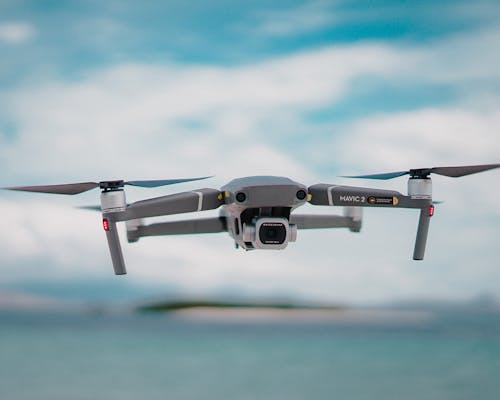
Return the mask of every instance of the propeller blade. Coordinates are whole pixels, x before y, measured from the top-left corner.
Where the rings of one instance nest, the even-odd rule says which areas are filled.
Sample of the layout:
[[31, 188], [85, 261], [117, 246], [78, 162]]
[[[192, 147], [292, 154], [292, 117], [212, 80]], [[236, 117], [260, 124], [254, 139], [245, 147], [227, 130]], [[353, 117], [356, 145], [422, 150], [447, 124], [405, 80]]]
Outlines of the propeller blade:
[[397, 172], [393, 172], [377, 174], [364, 175], [352, 176], [343, 176], [341, 177], [348, 178], [354, 178], [373, 179], [384, 180], [391, 179], [402, 176], [410, 173], [408, 172], [410, 171], [401, 171]]
[[100, 183], [94, 182], [84, 182], [82, 183], [64, 184], [52, 185], [30, 186], [19, 186], [9, 187], [3, 188], [8, 190], [21, 191], [33, 192], [44, 193], [59, 194], [72, 195], [82, 193], [98, 187]]
[[411, 169], [407, 171], [392, 172], [377, 174], [350, 176], [341, 176], [347, 178], [352, 178], [375, 179], [383, 180], [396, 178], [408, 174], [413, 178], [426, 178], [433, 173], [440, 175], [451, 177], [460, 177], [481, 172], [482, 172], [500, 167], [500, 164], [487, 164], [485, 165], [462, 166], [444, 167], [423, 168], [415, 169]]
[[206, 177], [189, 178], [181, 179], [157, 180], [142, 180], [128, 181], [124, 183], [131, 186], [148, 188], [152, 188], [169, 185], [181, 183], [194, 181], [206, 179], [212, 177], [210, 176]]
[[168, 185], [199, 180], [210, 178], [211, 177], [200, 177], [196, 178], [175, 179], [163, 180], [152, 180], [120, 181], [83, 182], [77, 183], [50, 185], [24, 186], [16, 186], [2, 188], [8, 190], [58, 194], [73, 195], [82, 193], [98, 187], [105, 189], [120, 188], [125, 184], [127, 185], [148, 188], [153, 188]]
[[84, 210], [95, 211], [101, 211], [101, 206], [78, 206], [80, 207], [76, 207], [76, 208]]
[[441, 175], [451, 177], [460, 177], [481, 172], [493, 169], [500, 167], [500, 164], [488, 164], [486, 165], [463, 166], [449, 167], [435, 167], [431, 169], [431, 172]]

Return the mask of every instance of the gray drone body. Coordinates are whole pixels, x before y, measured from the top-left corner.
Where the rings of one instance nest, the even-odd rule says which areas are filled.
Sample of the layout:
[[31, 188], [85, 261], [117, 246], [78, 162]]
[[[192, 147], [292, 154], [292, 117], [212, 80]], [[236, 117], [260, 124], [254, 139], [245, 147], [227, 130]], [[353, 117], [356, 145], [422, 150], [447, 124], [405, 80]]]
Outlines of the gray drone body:
[[[353, 232], [360, 232], [363, 208], [403, 208], [419, 210], [420, 214], [413, 256], [414, 260], [422, 260], [424, 256], [430, 220], [434, 213], [431, 173], [454, 177], [467, 175], [500, 167], [500, 164], [473, 166], [429, 168], [390, 173], [358, 176], [351, 178], [389, 179], [408, 174], [408, 195], [392, 190], [323, 184], [308, 186], [285, 177], [259, 176], [234, 179], [219, 189], [205, 188], [148, 199], [128, 204], [125, 195], [124, 186], [156, 187], [206, 178], [147, 181], [113, 181], [55, 185], [11, 187], [6, 189], [25, 191], [64, 194], [77, 194], [97, 187], [101, 188], [101, 208], [104, 228], [115, 273], [119, 275], [127, 273], [116, 226], [117, 222], [126, 222], [128, 242], [137, 242], [141, 237], [171, 235], [227, 232], [238, 247], [248, 250], [261, 249], [285, 249], [289, 242], [296, 242], [298, 229], [346, 228]], [[146, 224], [146, 218], [211, 210], [220, 209], [219, 216], [150, 224]], [[319, 214], [300, 214], [295, 210], [306, 203], [317, 206], [344, 208], [344, 215]]]
[[[191, 192], [198, 196], [198, 206], [195, 210], [195, 201], [186, 212], [209, 209], [220, 208], [219, 217], [169, 222], [146, 225], [143, 219], [128, 220], [127, 225], [127, 237], [129, 242], [135, 242], [141, 237], [147, 236], [226, 232], [232, 237], [236, 245], [246, 250], [263, 249], [277, 250], [286, 248], [288, 243], [296, 241], [298, 229], [330, 228], [346, 227], [359, 233], [361, 226], [361, 210], [357, 207], [346, 207], [346, 216], [301, 214], [291, 213], [311, 199], [307, 186], [284, 177], [266, 176], [256, 176], [236, 179], [221, 187], [220, 191], [212, 192], [210, 188]], [[174, 201], [170, 195], [159, 201]]]

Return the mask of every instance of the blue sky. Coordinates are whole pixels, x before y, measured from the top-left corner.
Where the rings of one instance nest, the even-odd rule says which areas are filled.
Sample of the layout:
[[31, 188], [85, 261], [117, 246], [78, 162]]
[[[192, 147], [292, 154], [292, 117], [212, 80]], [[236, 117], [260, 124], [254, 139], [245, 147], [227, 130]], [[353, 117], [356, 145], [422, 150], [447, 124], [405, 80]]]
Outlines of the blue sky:
[[[204, 185], [217, 188], [233, 177], [261, 174], [285, 175], [308, 184], [325, 182], [367, 185], [371, 183], [342, 180], [338, 175], [427, 166], [499, 162], [500, 64], [500, 7], [495, 1], [461, 2], [344, 1], [160, 2], [47, 2], [3, 0], [0, 4], [0, 147], [1, 185], [9, 185], [120, 178], [162, 178], [215, 174]], [[99, 226], [99, 216], [71, 208], [76, 205], [97, 203], [97, 193], [68, 198], [2, 192], [0, 199], [6, 229], [0, 230], [1, 291], [76, 300], [129, 300], [171, 293], [200, 295], [222, 293], [292, 297], [361, 303], [386, 299], [424, 297], [461, 298], [499, 292], [500, 272], [496, 251], [500, 229], [498, 171], [457, 180], [435, 177], [435, 198], [445, 201], [434, 218], [426, 262], [418, 264], [409, 260], [418, 217], [410, 212], [366, 212], [363, 232], [359, 236], [346, 232], [300, 232], [299, 240], [283, 252], [253, 254], [233, 251], [230, 239], [223, 236], [146, 239], [124, 248], [131, 275], [123, 279], [111, 276], [105, 241]], [[127, 192], [129, 200], [199, 187], [188, 184], [147, 193], [138, 189]], [[404, 179], [371, 185], [406, 191]]]

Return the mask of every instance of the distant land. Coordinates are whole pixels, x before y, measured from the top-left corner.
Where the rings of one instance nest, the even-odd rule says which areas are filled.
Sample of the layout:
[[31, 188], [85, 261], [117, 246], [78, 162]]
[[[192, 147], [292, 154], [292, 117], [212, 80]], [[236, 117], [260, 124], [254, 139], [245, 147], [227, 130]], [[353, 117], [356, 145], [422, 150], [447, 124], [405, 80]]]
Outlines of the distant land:
[[344, 311], [354, 309], [372, 310], [374, 309], [408, 311], [440, 311], [451, 312], [455, 311], [480, 312], [500, 312], [500, 304], [494, 295], [488, 294], [483, 294], [470, 299], [456, 300], [432, 298], [421, 298], [396, 300], [364, 305], [352, 306], [345, 303], [332, 303], [304, 301], [287, 299], [235, 298], [214, 297], [210, 298], [175, 298], [154, 300], [138, 305], [135, 309], [140, 312], [173, 312], [197, 308], [210, 308], [229, 309], [233, 308], [244, 309], [250, 308], [255, 309], [300, 310]]
[[80, 301], [71, 301], [23, 292], [0, 290], [0, 311], [66, 312], [78, 314], [85, 313], [100, 315], [119, 313], [165, 314], [175, 318], [192, 319], [244, 321], [271, 321], [278, 320], [321, 321], [364, 321], [377, 320], [390, 321], [397, 320], [420, 321], [441, 313], [452, 314], [500, 314], [500, 304], [494, 295], [484, 294], [468, 300], [428, 299], [409, 299], [362, 305], [350, 305], [346, 303], [336, 302], [331, 303], [284, 298], [238, 297], [215, 296], [203, 297], [166, 297], [132, 304], [125, 302], [102, 302], [96, 303]]
[[472, 299], [459, 301], [431, 299], [397, 301], [365, 306], [350, 306], [343, 304], [312, 303], [295, 301], [277, 300], [226, 299], [175, 299], [155, 301], [140, 305], [135, 308], [138, 312], [165, 313], [177, 318], [199, 321], [240, 322], [323, 322], [392, 324], [392, 323], [415, 324], [427, 323], [440, 313], [487, 314], [493, 314], [500, 313], [500, 307], [494, 296], [488, 295], [482, 295]]
[[285, 301], [213, 300], [171, 300], [169, 301], [160, 301], [139, 306], [135, 309], [140, 312], [166, 313], [172, 317], [184, 320], [203, 322], [244, 323], [312, 323], [384, 324], [400, 323], [407, 324], [418, 324], [429, 321], [432, 317], [432, 313], [428, 312], [413, 311], [365, 309], [358, 309], [339, 304], [324, 304], [289, 302]]
[[239, 309], [265, 309], [288, 310], [323, 310], [334, 311], [345, 310], [348, 308], [344, 305], [333, 305], [298, 303], [278, 301], [255, 301], [233, 300], [214, 300], [179, 300], [161, 301], [139, 306], [137, 308], [138, 311], [150, 312], [169, 312], [185, 310], [196, 308], [207, 308], [230, 309], [238, 308]]

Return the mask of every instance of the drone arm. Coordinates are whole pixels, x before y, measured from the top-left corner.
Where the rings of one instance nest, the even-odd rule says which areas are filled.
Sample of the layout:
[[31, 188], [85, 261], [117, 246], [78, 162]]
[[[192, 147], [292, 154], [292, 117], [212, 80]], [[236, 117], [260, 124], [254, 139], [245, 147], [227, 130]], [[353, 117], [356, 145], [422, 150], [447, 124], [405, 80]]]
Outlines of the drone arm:
[[198, 219], [149, 224], [151, 225], [135, 225], [127, 226], [127, 238], [129, 242], [137, 242], [141, 237], [152, 236], [175, 235], [190, 234], [216, 233], [227, 231], [226, 220], [222, 217], [216, 217], [212, 218]]
[[316, 215], [292, 214], [290, 218], [290, 223], [297, 225], [297, 229], [314, 229], [337, 228], [348, 228], [352, 231], [358, 232], [361, 227], [361, 220], [349, 216], [327, 215]]
[[373, 207], [407, 208], [420, 210], [420, 214], [413, 256], [413, 260], [423, 260], [424, 256], [429, 227], [430, 221], [434, 210], [431, 197], [417, 197], [407, 196], [395, 191], [345, 186], [339, 186], [324, 184], [309, 186], [310, 203], [315, 205], [336, 206]]
[[193, 191], [180, 193], [139, 201], [128, 205], [124, 211], [113, 212], [112, 219], [115, 221], [125, 221], [143, 218], [177, 214], [201, 211], [215, 209], [219, 207], [223, 204], [223, 197], [220, 191], [213, 189], [201, 189]]
[[409, 208], [421, 208], [426, 207], [429, 203], [428, 199], [414, 198], [404, 195], [396, 191], [379, 189], [345, 186], [340, 186], [325, 184], [318, 184], [309, 187], [310, 203], [314, 205], [335, 206], [372, 207]]
[[422, 208], [420, 211], [420, 215], [419, 220], [415, 244], [413, 258], [415, 260], [423, 260], [424, 258], [425, 251], [429, 228], [431, 216], [430, 208], [426, 209]]
[[116, 275], [122, 275], [126, 274], [126, 269], [122, 251], [118, 234], [115, 221], [109, 220], [104, 214], [103, 223], [104, 227], [109, 248], [113, 266]]

